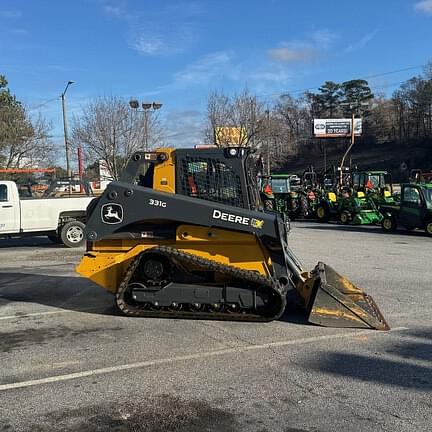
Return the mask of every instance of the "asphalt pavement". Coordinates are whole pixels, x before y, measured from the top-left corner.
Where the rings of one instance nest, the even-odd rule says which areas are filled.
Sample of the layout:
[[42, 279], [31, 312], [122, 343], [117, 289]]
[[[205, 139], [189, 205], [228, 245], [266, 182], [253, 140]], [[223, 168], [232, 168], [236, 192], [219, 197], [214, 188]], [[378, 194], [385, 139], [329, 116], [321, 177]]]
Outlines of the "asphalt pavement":
[[294, 223], [289, 243], [307, 269], [321, 261], [326, 262], [372, 295], [392, 328], [389, 332], [326, 328], [308, 324], [300, 312], [289, 309], [281, 320], [265, 324], [137, 318], [123, 317], [116, 312], [111, 295], [73, 272], [84, 250], [65, 249], [42, 238], [0, 241], [0, 432], [91, 431], [255, 431], [259, 432], [388, 431], [430, 431], [432, 422], [432, 267], [430, 263], [432, 240], [420, 231], [387, 234], [377, 227], [361, 227], [300, 222]]

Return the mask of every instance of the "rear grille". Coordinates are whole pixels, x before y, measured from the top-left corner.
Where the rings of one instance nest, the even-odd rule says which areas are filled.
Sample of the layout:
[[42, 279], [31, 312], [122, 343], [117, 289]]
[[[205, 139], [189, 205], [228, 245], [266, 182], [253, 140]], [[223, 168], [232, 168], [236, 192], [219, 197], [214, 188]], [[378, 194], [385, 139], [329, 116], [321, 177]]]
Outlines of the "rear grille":
[[241, 180], [234, 170], [222, 161], [208, 158], [187, 156], [182, 159], [181, 170], [181, 187], [184, 194], [188, 196], [233, 206], [239, 207], [243, 207], [244, 200], [242, 194]]

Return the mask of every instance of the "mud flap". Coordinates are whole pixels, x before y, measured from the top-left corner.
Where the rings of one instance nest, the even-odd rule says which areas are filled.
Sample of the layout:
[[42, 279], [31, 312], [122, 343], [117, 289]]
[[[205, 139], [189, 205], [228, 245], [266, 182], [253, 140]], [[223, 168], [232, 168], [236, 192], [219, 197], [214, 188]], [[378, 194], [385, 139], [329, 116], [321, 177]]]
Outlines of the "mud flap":
[[390, 328], [372, 298], [350, 282], [348, 279], [340, 275], [331, 267], [321, 262], [320, 261], [310, 275], [315, 279], [315, 296], [312, 295], [308, 310], [310, 310], [308, 320], [312, 323], [324, 326], [333, 327], [368, 328], [379, 330], [389, 330]]

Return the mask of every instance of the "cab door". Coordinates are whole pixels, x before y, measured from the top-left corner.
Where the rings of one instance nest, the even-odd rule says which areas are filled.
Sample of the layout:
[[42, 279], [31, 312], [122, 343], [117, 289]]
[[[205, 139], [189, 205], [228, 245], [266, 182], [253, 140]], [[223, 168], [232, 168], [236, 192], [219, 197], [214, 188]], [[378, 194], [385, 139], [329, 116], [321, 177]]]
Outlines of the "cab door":
[[8, 183], [0, 183], [0, 234], [5, 233], [15, 233], [19, 232], [20, 228], [19, 211], [19, 204]]
[[420, 191], [418, 187], [414, 185], [406, 185], [402, 187], [400, 211], [399, 220], [401, 224], [407, 227], [422, 227], [422, 210], [423, 206], [422, 199]]

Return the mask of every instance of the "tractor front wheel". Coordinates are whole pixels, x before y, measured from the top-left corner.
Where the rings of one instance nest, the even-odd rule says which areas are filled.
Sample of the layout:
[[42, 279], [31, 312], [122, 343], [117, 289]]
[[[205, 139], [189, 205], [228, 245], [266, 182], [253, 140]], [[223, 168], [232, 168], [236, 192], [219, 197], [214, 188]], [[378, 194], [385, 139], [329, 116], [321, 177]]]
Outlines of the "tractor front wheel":
[[381, 224], [383, 229], [388, 232], [392, 232], [396, 230], [397, 224], [393, 216], [385, 216], [383, 219]]
[[328, 221], [330, 217], [330, 212], [328, 206], [324, 204], [319, 204], [316, 209], [316, 216], [319, 222], [328, 222]]

